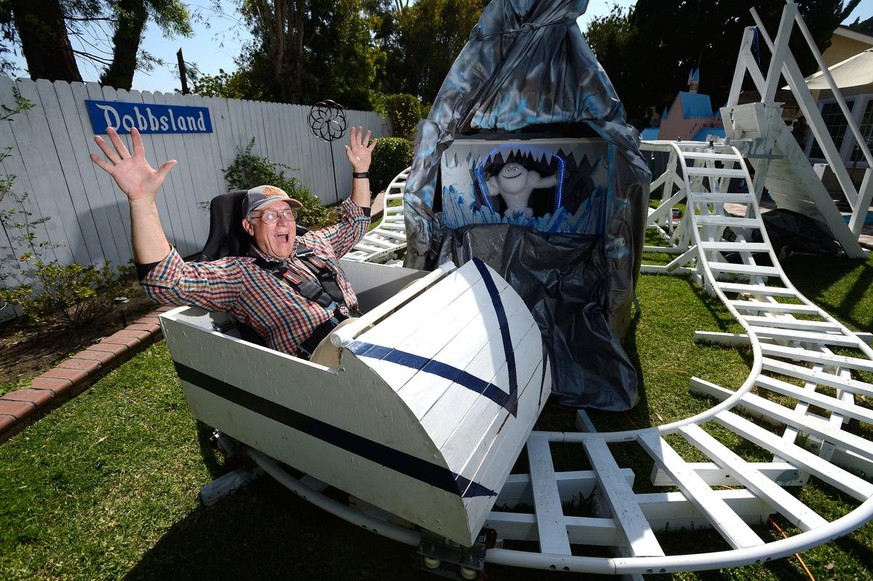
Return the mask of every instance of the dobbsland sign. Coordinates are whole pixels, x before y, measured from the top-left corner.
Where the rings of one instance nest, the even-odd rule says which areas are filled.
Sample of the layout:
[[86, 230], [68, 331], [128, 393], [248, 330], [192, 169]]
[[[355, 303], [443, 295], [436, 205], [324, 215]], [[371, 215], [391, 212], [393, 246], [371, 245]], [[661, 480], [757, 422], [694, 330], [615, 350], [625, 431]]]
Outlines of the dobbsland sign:
[[107, 101], [85, 100], [92, 127], [95, 134], [105, 134], [109, 126], [122, 134], [130, 133], [130, 129], [134, 127], [142, 134], [199, 133], [209, 133], [213, 132], [208, 108], [204, 107], [138, 103]]

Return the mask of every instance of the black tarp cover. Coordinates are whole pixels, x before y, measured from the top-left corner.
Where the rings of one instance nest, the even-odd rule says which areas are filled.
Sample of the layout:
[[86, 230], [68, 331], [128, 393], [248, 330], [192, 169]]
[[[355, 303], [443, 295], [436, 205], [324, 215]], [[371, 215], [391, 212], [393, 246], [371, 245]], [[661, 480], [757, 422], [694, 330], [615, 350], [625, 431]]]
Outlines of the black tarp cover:
[[[427, 119], [418, 126], [412, 170], [406, 183], [405, 214], [408, 245], [406, 266], [428, 270], [449, 259], [459, 264], [477, 255], [499, 271], [523, 297], [541, 328], [552, 368], [554, 399], [568, 406], [626, 411], [638, 402], [636, 371], [619, 342], [629, 328], [634, 287], [639, 269], [650, 173], [640, 153], [638, 132], [626, 123], [624, 109], [607, 76], [589, 48], [576, 21], [587, 6], [587, 1], [536, 0], [494, 0], [488, 5], [444, 81]], [[598, 200], [597, 230], [575, 233], [562, 231], [542, 232], [512, 223], [447, 227], [441, 211], [442, 194], [440, 183], [441, 155], [458, 139], [491, 139], [554, 136], [570, 138], [595, 135], [607, 143], [605, 185]]]

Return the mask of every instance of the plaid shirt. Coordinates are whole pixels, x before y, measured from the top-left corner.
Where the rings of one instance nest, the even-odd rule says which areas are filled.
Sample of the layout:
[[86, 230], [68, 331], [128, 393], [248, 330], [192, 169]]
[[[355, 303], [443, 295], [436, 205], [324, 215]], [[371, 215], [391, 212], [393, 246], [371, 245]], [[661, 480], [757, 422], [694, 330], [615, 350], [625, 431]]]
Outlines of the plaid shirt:
[[[141, 281], [147, 295], [156, 302], [177, 305], [192, 305], [211, 311], [228, 312], [257, 331], [271, 348], [294, 355], [298, 354], [298, 346], [308, 338], [317, 327], [331, 317], [332, 312], [304, 297], [273, 274], [255, 264], [255, 257], [228, 257], [208, 262], [185, 262], [173, 248], [169, 255], [155, 266]], [[345, 315], [357, 307], [357, 298], [338, 262], [365, 234], [369, 225], [369, 216], [353, 202], [347, 200], [342, 203], [343, 217], [338, 224], [304, 234], [296, 239], [296, 245], [304, 245], [324, 261], [335, 275], [346, 302], [338, 310]], [[290, 273], [318, 284], [317, 278], [300, 259], [293, 255], [284, 261]], [[253, 247], [253, 253], [269, 260]]]

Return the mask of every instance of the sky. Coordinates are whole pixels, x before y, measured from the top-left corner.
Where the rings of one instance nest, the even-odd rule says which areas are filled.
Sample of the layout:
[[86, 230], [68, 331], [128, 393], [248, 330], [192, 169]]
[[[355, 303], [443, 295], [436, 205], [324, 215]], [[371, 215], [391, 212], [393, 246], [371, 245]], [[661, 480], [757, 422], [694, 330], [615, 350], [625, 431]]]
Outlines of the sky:
[[[221, 69], [229, 73], [237, 69], [234, 60], [240, 53], [243, 46], [251, 37], [235, 10], [235, 3], [231, 0], [222, 0], [222, 6], [227, 13], [213, 11], [211, 0], [199, 0], [187, 3], [193, 19], [194, 35], [189, 38], [177, 37], [173, 39], [164, 38], [156, 25], [150, 22], [141, 48], [166, 62], [166, 67], [158, 67], [151, 72], [136, 71], [132, 89], [143, 91], [162, 92], [171, 92], [182, 89], [177, 70], [177, 51], [181, 48], [186, 64], [193, 65], [203, 74], [218, 75]], [[584, 31], [590, 18], [607, 14], [614, 3], [625, 8], [635, 4], [637, 0], [591, 0], [587, 10], [579, 20]], [[873, 16], [873, 2], [866, 1], [846, 20], [851, 23], [858, 17], [865, 19]], [[100, 73], [94, 69], [79, 65], [84, 81], [96, 81]]]

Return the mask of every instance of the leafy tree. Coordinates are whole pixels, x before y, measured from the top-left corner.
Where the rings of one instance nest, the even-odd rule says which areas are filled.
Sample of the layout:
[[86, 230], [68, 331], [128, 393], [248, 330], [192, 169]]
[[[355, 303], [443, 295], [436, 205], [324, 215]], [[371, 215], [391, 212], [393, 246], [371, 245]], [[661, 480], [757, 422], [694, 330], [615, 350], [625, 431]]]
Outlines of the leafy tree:
[[408, 94], [392, 94], [380, 96], [375, 104], [374, 111], [388, 118], [390, 122], [393, 136], [413, 141], [419, 121], [426, 116], [425, 108], [416, 96]]
[[[0, 28], [4, 41], [19, 47], [27, 63], [28, 73], [33, 79], [41, 78], [52, 80], [82, 81], [77, 58], [101, 70], [101, 83], [130, 90], [135, 69], [149, 70], [159, 61], [139, 48], [145, 26], [149, 19], [155, 22], [167, 36], [190, 36], [192, 32], [188, 10], [182, 0], [38, 0], [0, 0]], [[87, 50], [74, 50], [71, 41], [73, 37], [82, 38], [81, 46], [92, 47]], [[0, 69], [7, 70], [11, 68], [0, 49]]]
[[[47, 78], [51, 80], [82, 81], [66, 28], [66, 13], [58, 0], [46, 0], [40, 3], [27, 0], [2, 0], [3, 9], [0, 24], [3, 28], [5, 40], [18, 42], [26, 60], [32, 78]], [[55, 39], [49, 43], [47, 39]]]
[[113, 60], [101, 78], [101, 84], [130, 90], [137, 65], [138, 50], [147, 21], [150, 16], [166, 34], [173, 35], [189, 36], [193, 33], [187, 8], [180, 0], [118, 0], [114, 6], [117, 11], [117, 19], [114, 23], [113, 46]]
[[310, 104], [329, 97], [349, 108], [370, 109], [378, 50], [372, 45], [369, 22], [364, 19], [362, 0], [241, 0], [241, 10], [256, 40], [240, 60], [248, 78], [260, 85], [266, 99], [290, 103]]
[[387, 55], [387, 62], [382, 89], [385, 93], [407, 93], [415, 95], [426, 103], [432, 102], [452, 64], [467, 42], [470, 32], [478, 20], [488, 0], [419, 0], [412, 5], [391, 13], [391, 29], [381, 28], [383, 47]]
[[245, 71], [238, 70], [233, 73], [227, 73], [221, 68], [218, 75], [194, 75], [192, 92], [205, 97], [220, 97], [230, 99], [243, 99], [264, 100], [257, 96], [253, 95], [251, 89], [255, 87], [246, 82], [246, 76]]
[[[699, 68], [701, 72], [701, 91], [710, 95], [716, 108], [725, 102], [729, 91], [744, 27], [755, 25], [749, 10], [754, 6], [769, 34], [775, 34], [784, 6], [784, 0], [638, 0], [635, 6], [626, 12], [616, 6], [608, 16], [594, 19], [590, 24], [586, 36], [622, 100], [627, 111], [629, 122], [639, 127], [645, 125], [648, 110], [661, 111], [670, 104], [678, 91], [686, 89], [689, 71]], [[858, 4], [860, 0], [798, 0], [797, 5], [821, 51], [829, 45], [831, 35], [838, 25]], [[808, 74], [815, 70], [816, 66], [800, 34], [793, 34], [791, 47], [803, 72]]]
[[863, 21], [858, 18], [852, 23], [848, 26], [851, 30], [865, 34], [869, 35], [873, 35], [873, 17], [871, 17]]

